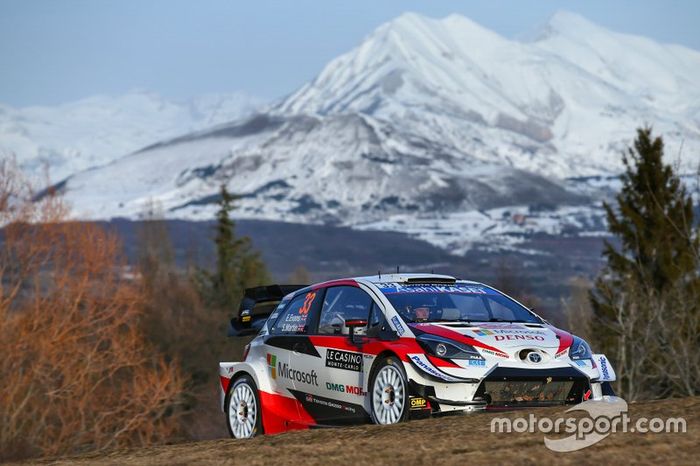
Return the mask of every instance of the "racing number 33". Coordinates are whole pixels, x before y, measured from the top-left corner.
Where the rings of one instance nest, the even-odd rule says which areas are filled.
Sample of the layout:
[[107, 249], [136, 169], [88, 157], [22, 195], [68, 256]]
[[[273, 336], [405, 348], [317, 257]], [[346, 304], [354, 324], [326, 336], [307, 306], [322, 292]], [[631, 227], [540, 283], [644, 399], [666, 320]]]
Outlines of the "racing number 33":
[[316, 292], [310, 292], [306, 294], [303, 305], [298, 312], [303, 315], [307, 315], [316, 296]]

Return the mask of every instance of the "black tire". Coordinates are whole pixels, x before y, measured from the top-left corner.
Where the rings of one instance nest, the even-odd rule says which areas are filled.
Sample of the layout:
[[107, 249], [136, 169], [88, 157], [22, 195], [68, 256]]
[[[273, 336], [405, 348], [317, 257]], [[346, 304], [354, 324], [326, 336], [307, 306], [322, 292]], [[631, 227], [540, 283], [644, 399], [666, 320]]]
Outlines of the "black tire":
[[[225, 400], [224, 406], [226, 423], [229, 434], [233, 438], [241, 439], [254, 437], [263, 433], [261, 405], [257, 387], [253, 379], [248, 375], [241, 375], [230, 384]], [[235, 407], [231, 405], [234, 401], [239, 408], [232, 412]]]
[[409, 389], [406, 374], [401, 361], [392, 355], [381, 359], [375, 364], [371, 374], [369, 384], [370, 408], [370, 414], [373, 424], [394, 424], [407, 421], [409, 413]]

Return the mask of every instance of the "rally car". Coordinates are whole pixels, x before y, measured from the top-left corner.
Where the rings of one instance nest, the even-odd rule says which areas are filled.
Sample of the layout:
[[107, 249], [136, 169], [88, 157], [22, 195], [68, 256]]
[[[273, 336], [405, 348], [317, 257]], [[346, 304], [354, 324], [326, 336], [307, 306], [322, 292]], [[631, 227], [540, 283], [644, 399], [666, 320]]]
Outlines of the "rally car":
[[237, 316], [231, 320], [231, 336], [257, 335], [244, 349], [243, 361], [219, 363], [221, 404], [231, 436], [246, 439], [262, 433], [272, 434], [294, 429], [362, 423], [393, 424], [412, 418], [489, 409], [503, 409], [576, 403], [613, 394], [610, 383], [616, 379], [612, 366], [604, 355], [592, 353], [586, 341], [556, 328], [517, 301], [485, 284], [432, 274], [390, 274], [330, 281], [310, 286], [270, 286], [247, 289]]

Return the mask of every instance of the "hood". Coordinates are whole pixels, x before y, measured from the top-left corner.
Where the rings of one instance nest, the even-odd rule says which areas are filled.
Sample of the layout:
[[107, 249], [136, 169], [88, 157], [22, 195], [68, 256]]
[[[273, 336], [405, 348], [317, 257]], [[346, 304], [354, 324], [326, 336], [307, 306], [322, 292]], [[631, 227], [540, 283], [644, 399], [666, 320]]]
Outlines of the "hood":
[[568, 348], [572, 341], [572, 336], [568, 333], [544, 324], [498, 323], [456, 323], [443, 322], [439, 323], [414, 323], [409, 325], [417, 334], [426, 333], [451, 339], [478, 347], [504, 349], [524, 347], [556, 349], [557, 354]]

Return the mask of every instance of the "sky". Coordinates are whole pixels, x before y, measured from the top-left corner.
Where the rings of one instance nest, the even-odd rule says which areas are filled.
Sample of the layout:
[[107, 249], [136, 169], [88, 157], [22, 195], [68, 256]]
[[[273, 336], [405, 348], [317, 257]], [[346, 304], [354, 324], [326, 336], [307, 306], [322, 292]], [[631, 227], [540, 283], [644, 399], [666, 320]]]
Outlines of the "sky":
[[662, 42], [676, 43], [700, 50], [700, 0], [491, 0], [487, 1], [425, 0], [289, 0], [285, 1], [197, 0], [0, 0], [0, 102], [14, 106], [54, 105], [98, 94], [120, 94], [136, 89], [154, 91], [167, 98], [182, 100], [208, 93], [246, 92], [265, 99], [273, 99], [288, 94], [316, 75], [329, 60], [351, 49], [379, 25], [408, 10], [439, 18], [457, 12], [508, 38], [523, 36], [547, 21], [548, 17], [560, 9], [575, 12], [608, 29], [647, 36]]

